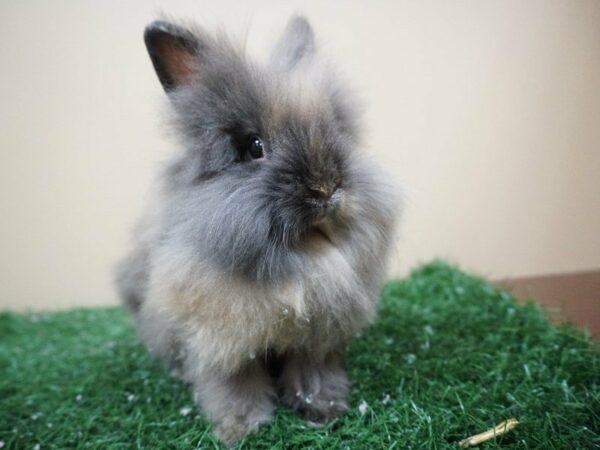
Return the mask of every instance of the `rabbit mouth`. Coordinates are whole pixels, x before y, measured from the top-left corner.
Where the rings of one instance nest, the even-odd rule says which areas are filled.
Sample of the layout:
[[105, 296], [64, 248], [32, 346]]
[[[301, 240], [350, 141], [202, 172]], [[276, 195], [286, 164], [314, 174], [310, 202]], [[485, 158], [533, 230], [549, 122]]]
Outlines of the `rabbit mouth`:
[[327, 241], [331, 242], [331, 238], [323, 228], [317, 226], [316, 228], [315, 226], [315, 233], [320, 236], [327, 240]]
[[331, 233], [329, 228], [327, 224], [322, 222], [312, 226], [309, 231], [309, 239], [312, 238], [324, 239], [324, 240], [333, 245], [334, 243], [331, 237]]

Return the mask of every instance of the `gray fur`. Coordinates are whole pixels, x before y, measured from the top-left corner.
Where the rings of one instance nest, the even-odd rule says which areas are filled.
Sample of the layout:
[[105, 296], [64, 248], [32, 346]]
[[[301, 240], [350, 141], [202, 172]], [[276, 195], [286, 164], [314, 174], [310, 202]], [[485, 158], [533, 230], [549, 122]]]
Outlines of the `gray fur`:
[[[270, 420], [276, 386], [282, 401], [314, 421], [325, 421], [346, 410], [347, 380], [342, 368], [342, 351], [350, 338], [374, 317], [398, 209], [397, 194], [385, 176], [357, 150], [360, 145], [357, 114], [349, 93], [318, 56], [311, 27], [305, 19], [293, 17], [265, 67], [254, 63], [224, 36], [211, 36], [200, 30], [162, 22], [148, 26], [145, 39], [170, 101], [181, 148], [158, 175], [157, 190], [136, 232], [133, 250], [118, 267], [117, 282], [121, 296], [134, 315], [140, 336], [149, 349], [179, 371], [182, 378], [193, 386], [201, 409], [214, 424], [217, 437], [231, 444]], [[261, 136], [266, 157], [253, 161], [245, 150], [248, 136]], [[266, 369], [273, 358], [283, 366], [273, 381]], [[165, 30], [176, 35], [175, 45], [160, 41], [171, 37]], [[163, 53], [182, 50], [181, 56]]]
[[323, 423], [347, 410], [346, 398], [348, 387], [348, 381], [342, 366], [341, 354], [332, 352], [322, 359], [314, 360], [311, 355], [303, 352], [292, 352], [287, 356], [279, 381], [281, 398], [284, 403], [301, 413], [307, 419], [314, 423]]
[[271, 55], [270, 62], [271, 67], [279, 68], [282, 70], [291, 70], [304, 59], [309, 58], [315, 51], [315, 38], [312, 28], [306, 19], [300, 16], [294, 16], [288, 23], [284, 31], [282, 36], [273, 50]]

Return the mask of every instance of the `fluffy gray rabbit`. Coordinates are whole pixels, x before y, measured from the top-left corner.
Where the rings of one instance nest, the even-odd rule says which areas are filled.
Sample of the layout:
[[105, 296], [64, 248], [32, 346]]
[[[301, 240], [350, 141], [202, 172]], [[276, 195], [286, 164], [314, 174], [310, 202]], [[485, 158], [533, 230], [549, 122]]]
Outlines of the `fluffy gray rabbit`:
[[383, 174], [359, 152], [359, 119], [349, 92], [319, 56], [311, 27], [303, 17], [293, 17], [264, 65], [253, 62], [223, 35], [211, 35], [196, 27], [158, 21], [145, 28], [145, 42], [154, 68], [170, 101], [180, 148], [159, 174], [156, 192], [136, 231], [133, 250], [118, 267], [117, 282], [120, 294], [134, 316], [141, 338], [151, 352], [166, 361], [176, 374], [192, 386], [198, 404], [221, 441], [232, 444], [271, 419], [276, 398], [314, 422], [325, 422], [345, 411], [348, 382], [342, 366], [344, 349], [351, 337], [374, 318], [398, 208], [397, 195]]

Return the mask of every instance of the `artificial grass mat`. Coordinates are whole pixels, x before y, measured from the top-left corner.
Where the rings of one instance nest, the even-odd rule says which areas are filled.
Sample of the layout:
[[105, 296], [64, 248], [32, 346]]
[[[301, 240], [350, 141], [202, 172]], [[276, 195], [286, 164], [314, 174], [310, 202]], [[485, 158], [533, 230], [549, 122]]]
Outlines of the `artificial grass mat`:
[[[439, 261], [415, 270], [407, 280], [390, 282], [383, 291], [378, 321], [350, 344], [346, 365], [352, 384], [349, 413], [321, 428], [312, 427], [284, 407], [279, 407], [272, 424], [238, 444], [239, 449], [426, 449], [459, 448], [456, 442], [514, 416], [522, 423], [517, 428], [478, 447], [490, 449], [587, 449], [600, 447], [600, 351], [588, 337], [574, 329], [550, 325], [536, 306], [517, 304], [510, 294], [495, 289], [483, 280], [464, 273]], [[40, 449], [219, 448], [207, 424], [198, 414], [188, 389], [171, 377], [139, 344], [128, 316], [118, 308], [24, 315], [9, 313], [0, 314], [0, 439], [4, 449]]]

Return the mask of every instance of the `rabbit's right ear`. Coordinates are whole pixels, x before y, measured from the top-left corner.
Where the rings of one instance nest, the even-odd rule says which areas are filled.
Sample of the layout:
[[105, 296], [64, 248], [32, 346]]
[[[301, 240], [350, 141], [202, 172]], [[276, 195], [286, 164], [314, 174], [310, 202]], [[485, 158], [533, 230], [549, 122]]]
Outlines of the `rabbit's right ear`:
[[145, 28], [144, 39], [148, 52], [157, 75], [164, 89], [168, 93], [181, 85], [188, 84], [200, 75], [199, 72], [201, 43], [196, 35], [187, 29], [165, 21], [155, 21]]
[[293, 16], [289, 21], [282, 35], [272, 51], [270, 61], [273, 66], [286, 70], [291, 70], [302, 60], [312, 55], [315, 51], [315, 38], [313, 30], [310, 24], [306, 18], [301, 16]]

